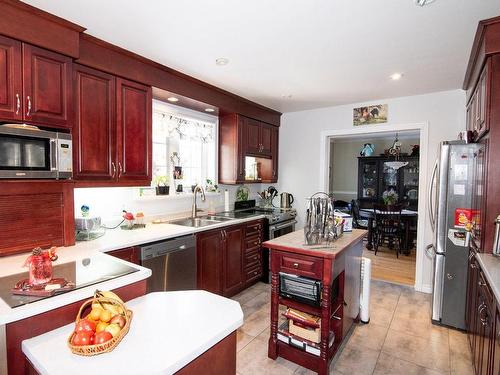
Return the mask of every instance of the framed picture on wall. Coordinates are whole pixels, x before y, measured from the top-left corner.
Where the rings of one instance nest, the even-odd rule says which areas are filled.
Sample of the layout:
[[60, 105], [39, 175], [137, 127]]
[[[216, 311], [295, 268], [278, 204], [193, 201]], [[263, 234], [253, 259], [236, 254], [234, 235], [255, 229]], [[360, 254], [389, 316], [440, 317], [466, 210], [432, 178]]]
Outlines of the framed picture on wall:
[[374, 105], [356, 108], [353, 109], [353, 125], [356, 126], [374, 124], [387, 123], [388, 104], [380, 104], [378, 105]]

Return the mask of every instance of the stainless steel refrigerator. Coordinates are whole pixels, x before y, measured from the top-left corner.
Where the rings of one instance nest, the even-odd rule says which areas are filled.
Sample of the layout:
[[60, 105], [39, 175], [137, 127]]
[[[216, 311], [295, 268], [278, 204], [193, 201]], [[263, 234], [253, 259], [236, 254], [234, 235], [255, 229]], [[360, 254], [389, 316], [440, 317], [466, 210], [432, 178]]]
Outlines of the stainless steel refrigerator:
[[435, 164], [430, 182], [428, 207], [431, 226], [433, 230], [433, 243], [426, 247], [427, 255], [433, 259], [433, 277], [432, 318], [433, 322], [465, 330], [465, 313], [468, 263], [468, 243], [469, 239], [466, 229], [466, 225], [471, 219], [472, 214], [471, 205], [474, 168], [474, 153], [478, 151], [479, 146], [475, 144], [467, 144], [463, 141], [446, 141], [439, 144], [438, 158]]

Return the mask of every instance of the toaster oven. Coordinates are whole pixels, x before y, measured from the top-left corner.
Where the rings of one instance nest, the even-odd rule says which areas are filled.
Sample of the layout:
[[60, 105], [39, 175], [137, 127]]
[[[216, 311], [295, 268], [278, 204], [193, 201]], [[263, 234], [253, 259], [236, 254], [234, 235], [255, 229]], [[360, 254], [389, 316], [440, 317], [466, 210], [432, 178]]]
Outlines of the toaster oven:
[[280, 295], [286, 298], [294, 300], [314, 306], [320, 306], [321, 300], [322, 285], [321, 281], [286, 273], [280, 272], [279, 274], [280, 282], [279, 291]]

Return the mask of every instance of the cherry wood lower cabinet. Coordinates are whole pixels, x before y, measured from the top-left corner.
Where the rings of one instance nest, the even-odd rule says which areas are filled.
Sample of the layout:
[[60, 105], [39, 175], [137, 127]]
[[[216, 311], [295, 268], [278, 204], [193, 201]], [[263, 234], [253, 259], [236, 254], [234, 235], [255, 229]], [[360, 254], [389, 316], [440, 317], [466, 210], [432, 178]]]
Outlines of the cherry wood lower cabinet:
[[247, 224], [236, 225], [214, 230], [197, 233], [197, 278], [198, 288], [229, 297], [234, 295], [258, 281], [262, 274], [261, 250], [262, 234], [262, 221], [255, 221]]
[[135, 264], [140, 265], [140, 248], [138, 247], [130, 247], [128, 248], [120, 249], [107, 252], [107, 254], [118, 258]]
[[[22, 352], [21, 345], [23, 340], [37, 336], [68, 324], [74, 321], [81, 305], [85, 300], [77, 302], [27, 318], [7, 324], [6, 329], [7, 355], [8, 375], [22, 375], [29, 372], [29, 367], [28, 362]], [[146, 294], [146, 280], [140, 281], [114, 290], [124, 301], [128, 301]]]
[[469, 259], [468, 290], [468, 297], [466, 315], [466, 322], [469, 342], [473, 359], [473, 363], [476, 375], [500, 375], [500, 320], [499, 307], [481, 268], [475, 257], [476, 252], [475, 249], [471, 249]]

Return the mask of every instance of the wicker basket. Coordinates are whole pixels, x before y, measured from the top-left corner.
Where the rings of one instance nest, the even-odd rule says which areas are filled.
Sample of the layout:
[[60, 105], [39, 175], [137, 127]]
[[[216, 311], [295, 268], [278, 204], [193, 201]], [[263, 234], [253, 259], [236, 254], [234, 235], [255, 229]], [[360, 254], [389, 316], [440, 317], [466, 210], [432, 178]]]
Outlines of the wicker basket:
[[92, 356], [104, 353], [111, 352], [120, 342], [128, 332], [130, 327], [130, 324], [133, 314], [131, 310], [127, 310], [124, 304], [115, 299], [104, 297], [96, 297], [95, 297], [84, 302], [80, 308], [79, 312], [75, 321], [76, 325], [82, 318], [82, 313], [86, 307], [87, 307], [97, 300], [103, 302], [112, 303], [121, 307], [125, 313], [125, 317], [126, 323], [117, 336], [104, 343], [92, 345], [76, 346], [72, 344], [73, 337], [75, 332], [71, 334], [67, 341], [69, 347], [74, 354], [85, 356]]

